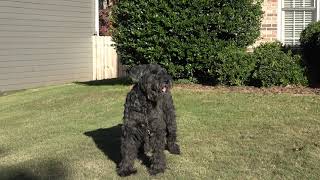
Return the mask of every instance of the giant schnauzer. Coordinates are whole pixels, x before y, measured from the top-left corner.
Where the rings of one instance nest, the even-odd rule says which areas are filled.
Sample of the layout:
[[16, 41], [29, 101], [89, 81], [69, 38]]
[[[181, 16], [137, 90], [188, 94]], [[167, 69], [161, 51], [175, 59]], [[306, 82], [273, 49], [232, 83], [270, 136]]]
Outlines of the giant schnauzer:
[[136, 172], [134, 165], [134, 161], [137, 157], [140, 149], [149, 157], [151, 165], [150, 164], [149, 173], [153, 175], [164, 172], [166, 167], [166, 160], [164, 152], [165, 148], [172, 154], [180, 154], [180, 149], [177, 143], [177, 129], [175, 111], [172, 97], [170, 91], [172, 87], [172, 78], [161, 66], [154, 64], [150, 64], [146, 65], [140, 65], [132, 68], [129, 73], [132, 79], [136, 82], [131, 91], [127, 95], [124, 110], [121, 143], [121, 155], [122, 159], [116, 172], [121, 176], [127, 176]]

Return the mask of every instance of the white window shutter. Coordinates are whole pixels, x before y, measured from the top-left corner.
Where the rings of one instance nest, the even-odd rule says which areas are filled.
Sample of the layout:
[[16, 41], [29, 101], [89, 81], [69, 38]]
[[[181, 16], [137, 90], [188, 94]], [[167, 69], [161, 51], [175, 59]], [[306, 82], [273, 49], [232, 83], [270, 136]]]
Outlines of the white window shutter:
[[294, 15], [293, 11], [287, 11], [286, 13], [285, 11], [284, 26], [284, 43], [287, 44], [293, 44], [293, 40], [294, 36], [293, 38], [294, 28]]
[[311, 7], [315, 7], [315, 0], [283, 0], [284, 2], [284, 8], [296, 8]]
[[316, 7], [316, 3], [315, 0], [305, 0], [304, 4], [305, 2], [305, 7]]
[[284, 1], [283, 4], [284, 4], [283, 7], [285, 8], [289, 8], [293, 7], [293, 1], [287, 0], [282, 0]]
[[316, 20], [316, 10], [315, 6], [316, 4], [315, 0], [284, 0], [284, 9], [283, 7], [284, 15], [284, 27], [283, 25], [284, 31], [283, 29], [284, 35], [284, 43], [287, 44], [292, 45], [299, 44], [299, 40], [301, 32], [305, 29], [308, 24]]
[[303, 30], [305, 26], [305, 17], [304, 15], [305, 11], [295, 11], [295, 17], [294, 15], [295, 20], [294, 35], [294, 44], [295, 44], [299, 43], [300, 35]]

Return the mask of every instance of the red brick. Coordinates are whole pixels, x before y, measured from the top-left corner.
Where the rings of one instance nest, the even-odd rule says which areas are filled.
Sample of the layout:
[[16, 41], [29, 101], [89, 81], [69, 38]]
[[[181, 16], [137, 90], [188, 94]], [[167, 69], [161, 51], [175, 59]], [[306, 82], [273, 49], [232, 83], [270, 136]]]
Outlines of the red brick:
[[269, 24], [262, 24], [261, 28], [262, 27], [271, 27], [273, 25]]

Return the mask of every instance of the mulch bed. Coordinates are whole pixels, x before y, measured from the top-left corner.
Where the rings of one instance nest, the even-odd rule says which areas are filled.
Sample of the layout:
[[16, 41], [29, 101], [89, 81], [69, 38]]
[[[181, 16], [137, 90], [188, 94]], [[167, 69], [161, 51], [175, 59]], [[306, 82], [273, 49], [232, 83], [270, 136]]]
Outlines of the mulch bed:
[[312, 88], [300, 86], [288, 86], [282, 87], [278, 86], [266, 88], [260, 88], [247, 86], [239, 87], [233, 86], [229, 87], [225, 86], [211, 86], [195, 84], [176, 84], [173, 89], [191, 89], [197, 91], [207, 91], [214, 90], [220, 92], [230, 92], [251, 93], [272, 94], [284, 94], [305, 95], [320, 95], [320, 88]]

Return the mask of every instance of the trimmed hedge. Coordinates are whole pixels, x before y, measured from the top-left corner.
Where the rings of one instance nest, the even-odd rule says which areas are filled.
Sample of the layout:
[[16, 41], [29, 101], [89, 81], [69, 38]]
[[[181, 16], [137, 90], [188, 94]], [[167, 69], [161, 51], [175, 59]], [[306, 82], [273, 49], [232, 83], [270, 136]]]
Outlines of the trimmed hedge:
[[240, 49], [235, 47], [229, 46], [231, 47], [227, 47], [218, 53], [217, 57], [213, 61], [212, 71], [215, 78], [213, 79], [216, 79], [216, 83], [226, 85], [236, 86], [240, 86], [249, 84], [252, 73], [255, 67], [255, 61], [251, 54], [247, 53], [244, 49]]
[[255, 48], [252, 53], [247, 52], [243, 49], [232, 46], [226, 47], [219, 51], [216, 56], [210, 57], [212, 58], [209, 71], [211, 79], [214, 80], [215, 84], [219, 84], [233, 86], [240, 86], [244, 85], [262, 87], [296, 85], [307, 85], [307, 79], [305, 75], [305, 70], [303, 66], [301, 56], [293, 54], [290, 49], [285, 49], [280, 42], [273, 42], [271, 43], [265, 43]]
[[277, 86], [281, 85], [282, 86], [294, 84], [297, 85], [307, 85], [307, 79], [305, 75], [305, 71], [303, 67], [301, 57], [298, 55], [293, 55], [289, 49], [285, 52], [280, 42], [274, 42], [272, 43], [266, 43], [261, 45], [255, 49], [252, 55], [256, 62], [255, 68], [253, 72], [251, 84], [257, 86], [262, 86], [266, 87], [273, 86]]
[[300, 40], [302, 49], [303, 56], [308, 70], [309, 79], [311, 83], [312, 84], [317, 85], [315, 84], [320, 84], [320, 21], [309, 24], [304, 30], [303, 30], [300, 36]]
[[185, 0], [121, 0], [113, 10], [113, 39], [116, 43], [117, 51], [121, 58], [123, 64], [131, 66], [135, 64], [157, 63], [165, 67], [175, 79], [194, 79], [203, 80], [211, 75], [210, 66], [216, 58], [218, 52], [227, 46], [231, 45], [242, 48], [252, 44], [259, 35], [260, 31], [260, 22], [262, 15], [261, 4], [260, 0], [195, 0], [191, 1]]

